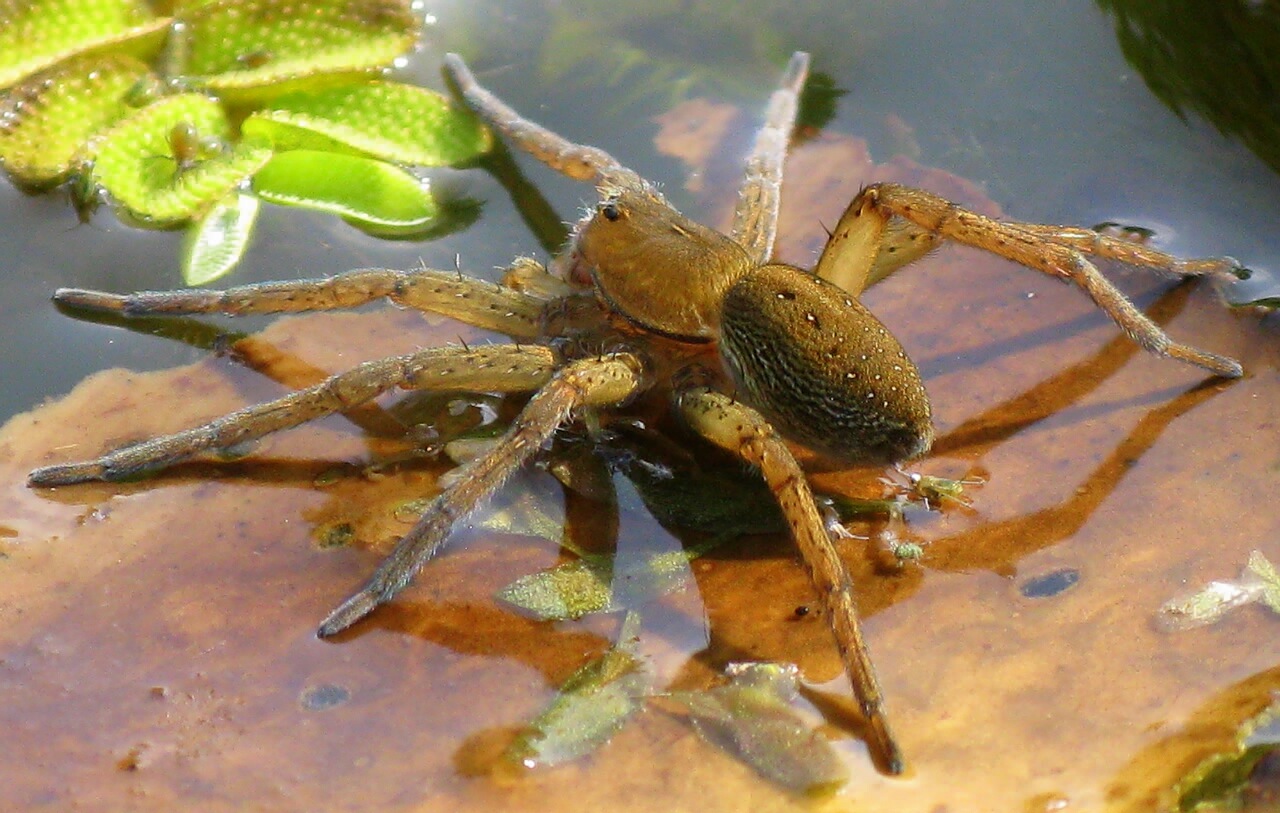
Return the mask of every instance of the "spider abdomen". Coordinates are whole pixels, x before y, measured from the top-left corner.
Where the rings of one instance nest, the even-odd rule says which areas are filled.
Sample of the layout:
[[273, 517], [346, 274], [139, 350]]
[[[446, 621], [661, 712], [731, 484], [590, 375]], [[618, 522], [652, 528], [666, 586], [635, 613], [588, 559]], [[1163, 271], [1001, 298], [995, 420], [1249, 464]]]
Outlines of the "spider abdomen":
[[799, 268], [770, 263], [737, 282], [725, 296], [721, 317], [720, 351], [742, 397], [762, 412], [784, 435], [834, 459], [847, 462], [886, 463], [910, 459], [926, 452], [934, 439], [929, 402], [918, 371], [895, 338], [874, 315], [842, 289]]

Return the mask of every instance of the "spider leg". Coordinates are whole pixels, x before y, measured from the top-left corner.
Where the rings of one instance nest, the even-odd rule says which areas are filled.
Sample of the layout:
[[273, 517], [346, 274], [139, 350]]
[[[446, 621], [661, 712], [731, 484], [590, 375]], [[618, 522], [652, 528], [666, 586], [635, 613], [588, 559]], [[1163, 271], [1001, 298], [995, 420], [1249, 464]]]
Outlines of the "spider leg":
[[894, 215], [932, 234], [986, 251], [1079, 286], [1129, 337], [1151, 353], [1199, 366], [1219, 376], [1237, 378], [1243, 374], [1240, 364], [1232, 359], [1175, 342], [1116, 289], [1085, 256], [1085, 252], [1185, 275], [1232, 272], [1240, 266], [1230, 259], [1182, 261], [1141, 246], [1099, 235], [1087, 236], [1084, 230], [994, 220], [965, 209], [931, 193], [894, 184], [876, 184], [867, 187], [851, 202], [815, 268], [815, 273], [853, 292], [861, 292], [876, 262], [882, 235]]
[[784, 164], [791, 135], [796, 123], [800, 95], [808, 74], [810, 55], [797, 51], [791, 58], [778, 89], [771, 96], [764, 123], [757, 134], [752, 151], [748, 157], [743, 182], [740, 189], [730, 236], [745, 248], [756, 263], [763, 264], [771, 258], [776, 234]]
[[451, 347], [425, 349], [415, 353], [367, 362], [318, 384], [265, 403], [252, 405], [192, 429], [130, 445], [89, 461], [53, 465], [33, 470], [27, 478], [32, 486], [56, 486], [94, 480], [123, 480], [145, 471], [165, 468], [209, 450], [226, 449], [361, 404], [395, 388], [423, 390], [437, 389], [506, 392], [533, 391], [550, 379], [557, 359], [548, 347], [497, 345], [471, 349]]
[[444, 69], [447, 76], [454, 84], [469, 106], [483, 119], [504, 134], [518, 147], [550, 167], [576, 180], [590, 181], [598, 185], [609, 185], [630, 188], [647, 188], [648, 184], [639, 175], [599, 148], [574, 143], [523, 117], [479, 84], [461, 57], [452, 53], [445, 56]]
[[707, 389], [693, 389], [681, 394], [680, 407], [685, 420], [700, 434], [758, 468], [777, 499], [791, 527], [793, 538], [830, 624], [846, 670], [869, 727], [872, 746], [880, 753], [890, 774], [901, 773], [904, 768], [902, 752], [891, 731], [883, 705], [883, 695], [862, 634], [854, 598], [854, 588], [847, 570], [832, 544], [803, 472], [783, 440], [758, 412], [724, 395]]
[[1109, 235], [1085, 228], [1021, 223], [1020, 227], [1045, 239], [1074, 249], [1081, 252], [1131, 265], [1150, 268], [1176, 276], [1213, 276], [1232, 282], [1246, 276], [1247, 272], [1236, 259], [1229, 257], [1183, 259], [1154, 249], [1133, 240]]
[[324, 638], [346, 629], [398, 593], [439, 550], [455, 523], [475, 509], [481, 501], [496, 491], [506, 479], [538, 452], [558, 428], [583, 407], [612, 406], [627, 400], [644, 386], [645, 372], [642, 360], [630, 353], [619, 353], [581, 360], [568, 365], [534, 395], [500, 441], [488, 453], [465, 465], [448, 488], [435, 498], [421, 518], [361, 588], [336, 608], [321, 624], [317, 633]]
[[[410, 308], [441, 314], [475, 326], [500, 332], [515, 338], [533, 338], [539, 335], [539, 325], [545, 300], [511, 288], [462, 275], [455, 271], [442, 271], [423, 268], [407, 271], [374, 268], [354, 270], [325, 278], [252, 284], [219, 291], [196, 289], [142, 292], [124, 295], [69, 288], [58, 289], [53, 296], [58, 304], [134, 316], [219, 313], [231, 315], [266, 314], [352, 308], [384, 297]], [[513, 270], [540, 263], [526, 259], [515, 262]]]

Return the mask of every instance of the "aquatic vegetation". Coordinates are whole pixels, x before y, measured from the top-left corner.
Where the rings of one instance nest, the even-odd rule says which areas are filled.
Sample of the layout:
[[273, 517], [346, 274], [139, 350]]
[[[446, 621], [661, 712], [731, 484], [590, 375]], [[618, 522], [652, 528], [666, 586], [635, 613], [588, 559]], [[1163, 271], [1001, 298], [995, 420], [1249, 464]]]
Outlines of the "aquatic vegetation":
[[165, 17], [138, 0], [96, 0], [86, 3], [41, 0], [0, 4], [0, 120], [0, 163], [16, 183], [35, 192], [67, 184], [82, 221], [89, 218], [103, 196], [124, 221], [147, 227], [189, 229], [183, 276], [188, 285], [206, 283], [230, 271], [246, 249], [261, 201], [334, 213], [360, 228], [385, 237], [437, 234], [468, 222], [475, 208], [438, 201], [423, 178], [406, 168], [464, 163], [489, 149], [491, 137], [475, 118], [433, 91], [384, 79], [381, 75], [416, 44], [420, 25], [407, 0], [298, 0], [286, 3], [250, 0], [180, 3]]

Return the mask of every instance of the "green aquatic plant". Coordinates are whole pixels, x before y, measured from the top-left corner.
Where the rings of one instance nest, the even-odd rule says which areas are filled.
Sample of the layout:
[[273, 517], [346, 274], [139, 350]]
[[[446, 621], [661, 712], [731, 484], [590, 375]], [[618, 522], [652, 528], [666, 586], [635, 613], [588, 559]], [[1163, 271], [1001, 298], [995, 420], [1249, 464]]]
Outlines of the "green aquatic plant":
[[334, 213], [372, 234], [397, 237], [436, 234], [465, 223], [472, 211], [438, 202], [425, 180], [407, 168], [465, 163], [490, 148], [488, 130], [436, 92], [385, 79], [382, 74], [416, 44], [420, 25], [407, 0], [220, 0], [167, 4], [164, 14], [141, 0], [0, 0], [0, 163], [18, 186], [37, 192], [67, 184], [83, 221], [104, 197], [124, 221], [145, 227], [189, 229], [182, 274], [188, 284], [204, 284], [230, 271], [246, 249], [261, 201]]

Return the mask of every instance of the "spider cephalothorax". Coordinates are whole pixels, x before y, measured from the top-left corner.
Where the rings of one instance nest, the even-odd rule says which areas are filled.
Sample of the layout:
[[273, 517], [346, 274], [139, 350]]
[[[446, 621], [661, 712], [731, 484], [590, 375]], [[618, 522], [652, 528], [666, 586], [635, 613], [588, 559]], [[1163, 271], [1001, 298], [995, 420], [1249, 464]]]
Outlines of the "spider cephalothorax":
[[[602, 200], [579, 224], [555, 276], [530, 260], [519, 261], [502, 286], [441, 271], [362, 269], [325, 279], [261, 284], [219, 292], [187, 291], [115, 295], [76, 290], [58, 291], [58, 302], [140, 316], [161, 313], [272, 313], [353, 306], [382, 297], [512, 336], [516, 344], [433, 348], [370, 362], [272, 402], [252, 406], [197, 428], [120, 449], [88, 462], [51, 465], [31, 473], [30, 483], [40, 486], [125, 478], [356, 406], [395, 388], [533, 394], [508, 431], [489, 451], [464, 466], [365, 585], [325, 619], [319, 633], [329, 636], [355, 623], [398, 593], [445, 542], [454, 524], [541, 450], [560, 426], [586, 413], [627, 405], [660, 381], [675, 390], [675, 412], [692, 430], [756, 467], [782, 508], [867, 719], [869, 737], [890, 772], [902, 770], [902, 757], [884, 714], [881, 693], [861, 634], [850, 580], [785, 436], [839, 462], [895, 463], [925, 454], [933, 440], [930, 407], [918, 372], [898, 342], [857, 300], [863, 290], [946, 238], [975, 246], [1078, 285], [1131, 337], [1153, 353], [1198, 365], [1219, 376], [1240, 376], [1236, 361], [1173, 342], [1098, 273], [1086, 255], [1115, 259], [1180, 275], [1233, 274], [1239, 267], [1230, 258], [1187, 261], [1088, 230], [990, 220], [923, 191], [885, 184], [865, 188], [843, 214], [813, 272], [771, 262], [783, 163], [808, 65], [807, 55], [795, 54], [774, 96], [750, 157], [730, 233], [723, 235], [680, 216], [648, 182], [599, 149], [571, 143], [522, 118], [478, 85], [458, 56], [447, 57], [445, 70], [470, 105], [519, 147], [566, 175], [598, 184]], [[726, 374], [682, 375], [716, 353]]]

